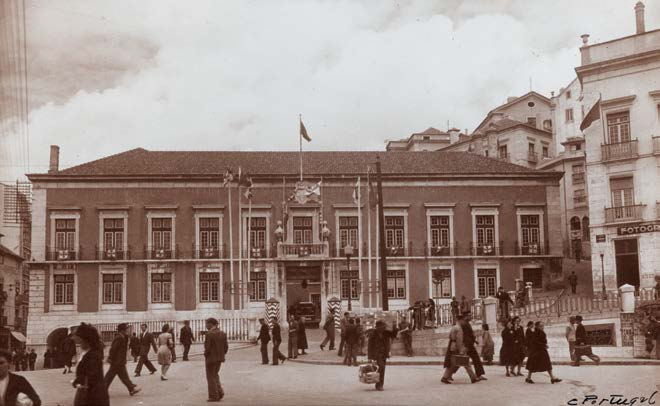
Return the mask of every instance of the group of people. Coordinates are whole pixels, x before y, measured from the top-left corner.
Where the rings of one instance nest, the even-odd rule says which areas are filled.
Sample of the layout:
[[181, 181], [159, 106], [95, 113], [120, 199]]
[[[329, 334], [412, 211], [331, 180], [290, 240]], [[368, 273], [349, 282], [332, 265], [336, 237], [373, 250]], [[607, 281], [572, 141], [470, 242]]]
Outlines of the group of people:
[[33, 348], [26, 352], [24, 348], [20, 348], [13, 351], [12, 354], [13, 362], [15, 371], [31, 371], [35, 370], [35, 366], [37, 358], [37, 354]]
[[408, 310], [410, 314], [410, 330], [420, 330], [428, 328], [432, 328], [435, 326], [436, 314], [436, 307], [435, 302], [431, 297], [426, 301], [422, 300], [418, 301], [412, 306]]

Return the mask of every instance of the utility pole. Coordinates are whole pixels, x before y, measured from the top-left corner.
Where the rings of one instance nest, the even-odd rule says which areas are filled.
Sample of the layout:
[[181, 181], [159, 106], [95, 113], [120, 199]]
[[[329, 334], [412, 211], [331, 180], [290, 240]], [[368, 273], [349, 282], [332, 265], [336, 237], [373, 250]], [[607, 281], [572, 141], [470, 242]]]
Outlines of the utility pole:
[[378, 212], [379, 236], [378, 234], [379, 242], [380, 270], [381, 289], [382, 307], [383, 312], [389, 310], [387, 287], [387, 267], [386, 256], [385, 235], [383, 201], [382, 186], [381, 163], [379, 157], [377, 156], [376, 164], [377, 180]]

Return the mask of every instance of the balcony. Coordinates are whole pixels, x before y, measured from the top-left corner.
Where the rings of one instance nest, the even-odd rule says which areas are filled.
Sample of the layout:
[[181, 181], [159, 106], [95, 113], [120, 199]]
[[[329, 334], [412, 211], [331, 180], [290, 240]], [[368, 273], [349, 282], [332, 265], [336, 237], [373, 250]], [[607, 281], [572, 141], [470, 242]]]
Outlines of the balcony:
[[104, 250], [100, 250], [97, 246], [96, 248], [96, 259], [99, 260], [109, 261], [122, 260], [126, 260], [130, 259], [130, 249], [126, 251], [119, 249], [109, 248]]
[[193, 246], [193, 250], [195, 253], [197, 259], [217, 259], [224, 258], [224, 246], [215, 246], [201, 247]]
[[655, 136], [657, 137], [652, 137], [653, 147], [653, 154], [656, 155], [660, 155], [660, 136]]
[[516, 255], [527, 255], [525, 256], [545, 255], [549, 254], [549, 242], [545, 240], [545, 245], [538, 243], [523, 243], [521, 246], [517, 240], [515, 243], [515, 249]]
[[174, 259], [178, 257], [178, 245], [176, 245], [174, 250], [166, 248], [152, 247], [149, 249], [145, 249], [145, 258], [153, 260], [163, 260]]
[[587, 206], [587, 196], [574, 196], [573, 199], [573, 203], [575, 207]]
[[46, 260], [51, 261], [73, 261], [80, 260], [81, 254], [81, 249], [76, 250], [76, 249], [67, 248], [53, 249], [47, 249], [46, 254]]
[[528, 162], [533, 163], [537, 163], [538, 161], [538, 155], [537, 153], [532, 151], [528, 151], [527, 160]]
[[493, 256], [504, 255], [504, 250], [502, 249], [503, 243], [501, 240], [499, 245], [493, 243], [487, 244], [483, 244], [475, 243], [471, 241], [470, 244], [470, 254], [473, 256]]
[[638, 155], [638, 140], [631, 140], [631, 141], [616, 143], [606, 144], [602, 144], [601, 147], [602, 161], [605, 162], [613, 161], [636, 158]]
[[640, 204], [635, 205], [623, 206], [618, 207], [605, 208], [605, 219], [606, 223], [610, 223], [632, 221], [641, 221], [643, 218], [643, 211], [646, 205]]
[[319, 257], [325, 257], [329, 256], [329, 247], [327, 242], [320, 243], [303, 244], [289, 243], [278, 243], [277, 249], [279, 258], [296, 258]]
[[575, 184], [583, 184], [585, 181], [585, 173], [583, 172], [572, 173], [572, 183]]
[[433, 257], [438, 257], [455, 256], [454, 251], [455, 245], [450, 244], [444, 245], [433, 245], [429, 246], [427, 242], [425, 251], [426, 255]]
[[244, 258], [247, 258], [249, 253], [250, 258], [253, 259], [259, 259], [268, 258], [268, 249], [265, 247], [252, 247], [248, 253], [248, 249], [244, 250]]

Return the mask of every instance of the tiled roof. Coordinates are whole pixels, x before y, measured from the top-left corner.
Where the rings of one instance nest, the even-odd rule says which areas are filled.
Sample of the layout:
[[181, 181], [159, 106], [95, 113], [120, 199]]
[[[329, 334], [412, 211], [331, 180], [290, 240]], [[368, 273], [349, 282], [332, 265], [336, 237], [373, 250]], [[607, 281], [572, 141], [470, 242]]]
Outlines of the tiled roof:
[[21, 261], [25, 260], [20, 256], [14, 253], [13, 251], [1, 244], [0, 245], [0, 255], [4, 256], [11, 257], [20, 261]]
[[430, 127], [428, 128], [422, 132], [418, 133], [413, 133], [413, 135], [444, 135], [448, 133], [446, 133], [433, 127]]
[[[273, 176], [294, 175], [299, 173], [299, 152], [293, 152], [174, 151], [150, 151], [138, 148], [59, 171], [55, 174], [32, 174], [27, 176], [32, 180], [65, 177], [71, 178], [93, 176], [127, 177], [152, 176], [210, 176], [221, 175], [227, 168], [231, 168], [235, 174], [240, 166], [243, 171], [256, 176]], [[502, 161], [464, 152], [447, 152], [443, 151], [429, 152], [392, 151], [384, 152], [323, 152], [309, 151], [303, 153], [303, 166], [305, 175], [332, 176], [366, 174], [368, 165], [373, 171], [377, 156], [382, 161], [382, 173], [392, 175], [440, 175], [517, 174], [542, 175], [542, 172]]]

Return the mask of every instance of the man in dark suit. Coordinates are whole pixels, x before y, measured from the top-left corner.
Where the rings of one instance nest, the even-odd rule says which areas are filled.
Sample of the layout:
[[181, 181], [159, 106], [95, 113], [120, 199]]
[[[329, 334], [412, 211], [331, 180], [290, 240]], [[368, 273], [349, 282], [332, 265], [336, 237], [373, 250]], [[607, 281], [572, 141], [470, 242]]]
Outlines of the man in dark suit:
[[355, 318], [351, 318], [348, 320], [348, 324], [345, 330], [345, 349], [344, 364], [351, 366], [357, 366], [357, 348], [359, 340], [359, 336], [358, 329], [355, 323]]
[[[583, 324], [582, 325], [583, 317], [579, 315], [574, 318], [577, 324], [575, 335], [576, 337], [575, 347], [576, 346], [575, 366], [580, 366], [581, 356], [585, 356], [591, 359], [596, 365], [600, 364], [601, 358], [593, 353], [588, 345], [586, 330]], [[580, 351], [584, 351], [588, 349], [587, 353]]]
[[463, 318], [458, 323], [463, 332], [463, 343], [466, 348], [466, 355], [470, 357], [473, 362], [477, 380], [480, 381], [487, 380], [481, 359], [476, 349], [475, 344], [477, 344], [476, 338], [473, 330], [470, 324], [472, 318], [470, 313], [463, 313]]
[[260, 318], [259, 321], [261, 325], [260, 332], [257, 341], [261, 341], [260, 347], [262, 359], [262, 365], [269, 365], [268, 352], [268, 344], [271, 338], [269, 332], [269, 328], [267, 324], [263, 318]]
[[384, 320], [377, 320], [374, 331], [371, 335], [368, 342], [368, 359], [374, 361], [378, 366], [378, 370], [380, 377], [379, 383], [375, 384], [376, 390], [383, 391], [386, 362], [386, 359], [389, 358], [391, 338], [391, 334], [385, 329], [386, 326]]
[[149, 352], [152, 347], [157, 354], [157, 350], [158, 351], [152, 334], [147, 331], [147, 324], [141, 324], [141, 332], [139, 336], [140, 344], [140, 351], [139, 360], [135, 370], [135, 375], [136, 377], [140, 376], [141, 371], [143, 365], [147, 367], [152, 375], [155, 373], [156, 369], [148, 358]]
[[106, 388], [109, 388], [116, 375], [121, 381], [126, 387], [128, 390], [130, 395], [133, 396], [141, 390], [138, 386], [131, 382], [126, 368], [129, 339], [129, 326], [125, 323], [120, 323], [117, 327], [118, 334], [115, 337], [112, 343], [109, 351], [108, 362], [110, 363], [110, 367], [104, 378]]
[[41, 400], [33, 388], [25, 377], [9, 372], [11, 361], [12, 363], [12, 355], [9, 351], [0, 349], [0, 384], [6, 382], [4, 390], [0, 395], [2, 398], [2, 405], [17, 405], [17, 396], [21, 393], [25, 394], [32, 402], [33, 406], [41, 406]]
[[293, 314], [289, 317], [288, 354], [288, 358], [293, 359], [297, 358], [298, 354], [298, 347], [297, 343], [298, 337], [298, 321], [297, 323]]
[[224, 396], [224, 392], [220, 381], [219, 372], [222, 364], [225, 360], [225, 355], [228, 350], [228, 344], [226, 334], [218, 328], [218, 321], [214, 318], [208, 318], [206, 322], [207, 331], [204, 344], [205, 352], [204, 350], [206, 373], [208, 388], [208, 397], [207, 401], [212, 402], [219, 402]]
[[281, 328], [278, 321], [277, 317], [272, 317], [272, 326], [273, 324], [272, 333], [273, 349], [272, 351], [273, 365], [278, 365], [278, 360], [283, 363], [287, 358], [279, 351], [279, 347], [282, 341], [281, 334]]
[[191, 323], [186, 319], [183, 326], [180, 331], [180, 341], [184, 348], [183, 357], [183, 361], [189, 361], [188, 356], [191, 345], [195, 340], [195, 338], [189, 325]]

